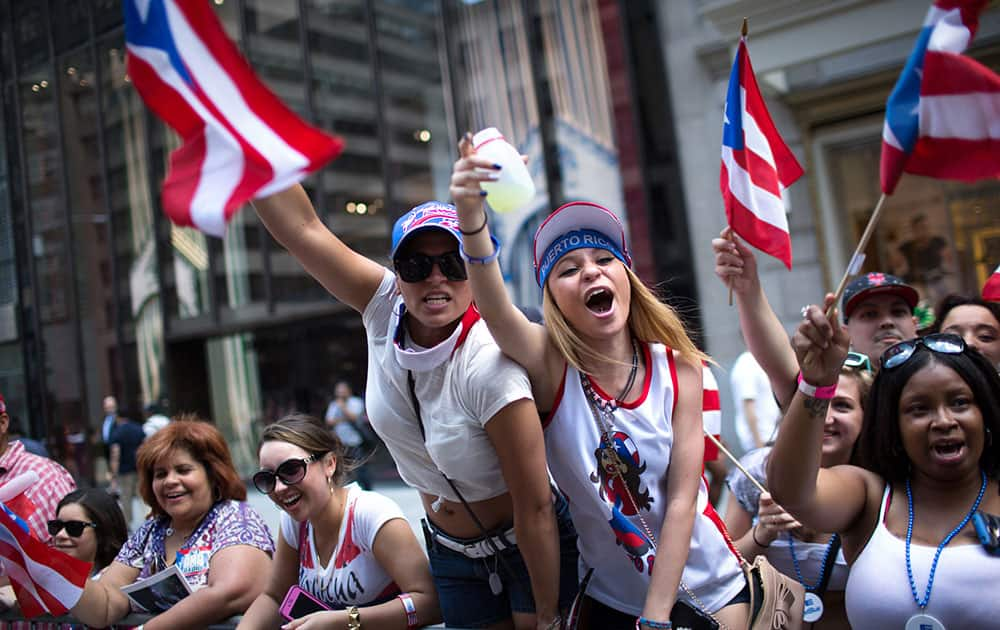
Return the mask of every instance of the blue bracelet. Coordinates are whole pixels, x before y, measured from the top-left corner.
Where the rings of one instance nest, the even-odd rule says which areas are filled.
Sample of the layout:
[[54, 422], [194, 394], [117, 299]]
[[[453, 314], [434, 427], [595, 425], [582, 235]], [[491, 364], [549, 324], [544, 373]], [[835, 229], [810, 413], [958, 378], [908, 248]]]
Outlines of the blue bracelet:
[[501, 248], [500, 243], [496, 237], [491, 235], [490, 239], [493, 245], [493, 253], [485, 257], [472, 257], [464, 250], [464, 244], [460, 244], [460, 253], [465, 262], [472, 264], [485, 265], [494, 262], [498, 258]]
[[651, 620], [644, 617], [639, 617], [636, 621], [636, 630], [641, 630], [641, 626], [645, 625], [646, 626], [658, 630], [672, 630], [672, 622], [670, 621], [663, 622]]

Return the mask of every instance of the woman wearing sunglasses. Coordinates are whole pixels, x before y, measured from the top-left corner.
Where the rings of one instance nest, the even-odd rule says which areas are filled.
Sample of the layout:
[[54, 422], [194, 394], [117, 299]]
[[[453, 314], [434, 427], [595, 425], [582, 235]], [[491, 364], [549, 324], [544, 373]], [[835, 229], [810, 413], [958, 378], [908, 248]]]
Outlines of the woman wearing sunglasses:
[[[822, 420], [830, 403], [830, 393], [849, 346], [846, 331], [814, 304], [792, 339], [802, 372], [802, 380], [782, 424], [769, 464], [768, 478], [773, 496], [804, 526], [838, 531], [850, 569], [846, 592], [847, 616], [853, 628], [905, 628], [910, 629], [975, 628], [992, 626], [1000, 614], [1000, 601], [983, 591], [1000, 580], [1000, 561], [980, 545], [970, 521], [976, 511], [1000, 514], [997, 474], [1000, 461], [1000, 379], [990, 362], [956, 335], [937, 334], [898, 343], [884, 351], [865, 412], [864, 424], [857, 445], [858, 465], [821, 468]], [[828, 294], [824, 307], [830, 307], [834, 296]]]
[[129, 600], [120, 588], [175, 565], [194, 592], [146, 622], [146, 628], [202, 628], [244, 612], [265, 587], [274, 545], [263, 518], [246, 502], [246, 491], [233, 464], [225, 438], [213, 425], [190, 416], [181, 416], [146, 440], [136, 453], [140, 495], [151, 508], [151, 516], [126, 542], [99, 580], [87, 583], [79, 603], [71, 609], [74, 617], [91, 626], [106, 627], [125, 617], [131, 609]]
[[[760, 554], [765, 555], [773, 566], [787, 575], [800, 581], [807, 590], [806, 620], [815, 629], [848, 628], [843, 596], [849, 571], [837, 535], [805, 528], [772, 499], [769, 493], [763, 493], [737, 468], [728, 474], [727, 482], [731, 492], [725, 513], [725, 523], [739, 550], [749, 560]], [[850, 351], [841, 369], [835, 392], [824, 419], [821, 467], [828, 468], [850, 463], [856, 441], [861, 431], [865, 404], [872, 382], [872, 375], [868, 356]], [[766, 466], [772, 447], [768, 446], [748, 452], [740, 461], [756, 480], [767, 487]]]
[[93, 564], [92, 574], [96, 576], [104, 572], [116, 557], [129, 535], [123, 514], [116, 500], [104, 490], [92, 488], [73, 490], [58, 503], [56, 518], [47, 522], [48, 531], [51, 536], [50, 545], [71, 556]]
[[575, 592], [576, 564], [575, 532], [561, 503], [558, 525], [546, 466], [540, 424], [525, 370], [503, 357], [474, 306], [459, 246], [462, 238], [453, 206], [429, 201], [407, 212], [393, 225], [391, 249], [392, 270], [349, 249], [317, 216], [301, 185], [253, 202], [266, 228], [332, 295], [361, 313], [368, 340], [366, 404], [372, 426], [386, 445], [404, 482], [419, 491], [426, 512], [425, 537], [443, 619], [448, 625], [462, 627], [500, 627], [514, 623], [517, 628], [545, 628], [557, 621], [560, 600], [566, 607]]
[[274, 628], [282, 622], [278, 610], [290, 588], [297, 585], [332, 611], [313, 613], [292, 621], [286, 628], [349, 627], [353, 618], [367, 628], [394, 628], [421, 626], [437, 622], [440, 616], [432, 579], [425, 556], [398, 505], [383, 495], [363, 490], [356, 484], [340, 485], [352, 465], [341, 442], [314, 417], [294, 413], [265, 428], [258, 451], [261, 469], [253, 476], [253, 484], [282, 510], [276, 553], [268, 586], [245, 614], [239, 628]]

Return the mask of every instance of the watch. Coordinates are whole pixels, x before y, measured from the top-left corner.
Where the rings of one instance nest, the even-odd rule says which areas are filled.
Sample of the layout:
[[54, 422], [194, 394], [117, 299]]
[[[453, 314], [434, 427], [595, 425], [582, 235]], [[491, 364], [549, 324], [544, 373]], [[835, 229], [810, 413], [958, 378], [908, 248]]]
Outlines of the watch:
[[347, 625], [348, 630], [361, 630], [362, 626], [361, 623], [360, 612], [356, 606], [352, 606], [347, 609], [348, 622]]

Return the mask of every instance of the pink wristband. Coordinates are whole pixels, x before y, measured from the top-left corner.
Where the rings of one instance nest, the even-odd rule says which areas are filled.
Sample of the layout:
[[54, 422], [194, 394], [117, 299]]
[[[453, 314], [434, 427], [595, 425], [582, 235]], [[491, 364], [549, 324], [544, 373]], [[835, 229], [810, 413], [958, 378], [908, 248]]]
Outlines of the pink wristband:
[[419, 626], [415, 605], [412, 598], [409, 593], [403, 593], [397, 596], [397, 597], [403, 604], [407, 617], [407, 628], [415, 628]]
[[833, 399], [836, 393], [837, 385], [833, 384], [828, 386], [817, 387], [806, 382], [800, 373], [798, 376], [798, 390], [807, 396], [818, 399], [827, 400]]

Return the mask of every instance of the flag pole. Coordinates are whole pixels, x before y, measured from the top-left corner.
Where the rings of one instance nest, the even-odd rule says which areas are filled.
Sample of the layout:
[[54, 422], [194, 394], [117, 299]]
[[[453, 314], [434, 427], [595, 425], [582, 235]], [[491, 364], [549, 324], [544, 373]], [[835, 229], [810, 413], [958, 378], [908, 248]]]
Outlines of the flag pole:
[[[741, 28], [741, 38], [746, 38], [748, 31], [748, 18], [744, 16]], [[730, 307], [733, 306], [733, 289], [731, 284], [728, 288], [728, 304]], [[733, 240], [732, 229], [729, 235], [729, 240], [732, 241]]]
[[762, 492], [769, 492], [739, 461], [715, 436], [706, 431], [704, 434], [720, 451], [724, 453], [731, 462]]
[[849, 262], [844, 274], [839, 283], [833, 302], [826, 313], [828, 319], [832, 317], [833, 313], [845, 290], [849, 279], [859, 271], [856, 267], [860, 266], [858, 262], [869, 242], [872, 236], [883, 211], [884, 203], [887, 198], [886, 194], [882, 193], [878, 201], [853, 255]]

